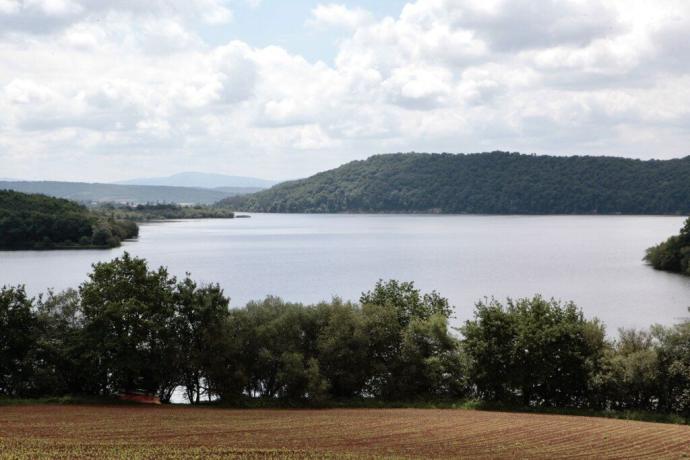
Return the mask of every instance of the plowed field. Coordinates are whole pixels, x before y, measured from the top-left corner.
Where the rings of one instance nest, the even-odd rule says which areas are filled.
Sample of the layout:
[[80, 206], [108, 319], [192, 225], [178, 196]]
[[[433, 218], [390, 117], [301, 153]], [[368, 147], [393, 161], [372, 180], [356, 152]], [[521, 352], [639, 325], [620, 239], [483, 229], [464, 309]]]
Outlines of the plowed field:
[[0, 407], [0, 459], [85, 458], [159, 459], [166, 458], [519, 458], [690, 458], [690, 426], [658, 424], [598, 418], [456, 410], [410, 409], [256, 410], [231, 410], [208, 408], [113, 406], [63, 406], [38, 405]]

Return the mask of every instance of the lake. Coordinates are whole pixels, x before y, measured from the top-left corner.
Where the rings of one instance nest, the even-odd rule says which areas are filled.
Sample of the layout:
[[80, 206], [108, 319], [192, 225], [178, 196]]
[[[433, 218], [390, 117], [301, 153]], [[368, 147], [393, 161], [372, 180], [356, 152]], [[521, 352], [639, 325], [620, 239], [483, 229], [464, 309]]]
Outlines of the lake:
[[234, 306], [272, 294], [291, 301], [314, 302], [337, 295], [356, 301], [362, 291], [370, 289], [380, 277], [414, 281], [423, 290], [436, 289], [456, 306], [455, 325], [472, 316], [474, 302], [489, 295], [499, 298], [541, 295], [574, 301], [590, 316], [602, 318], [611, 334], [619, 327], [646, 327], [653, 323], [671, 324], [688, 314], [690, 303], [690, 278], [652, 270], [641, 261], [646, 248], [678, 232], [684, 219], [680, 217], [632, 216], [467, 216], [417, 215], [303, 215], [253, 214], [251, 219], [181, 221], [141, 225], [140, 238], [114, 250], [25, 251], [0, 252], [0, 284], [25, 284], [33, 296], [50, 288], [61, 289], [80, 285], [94, 262], [110, 260], [126, 251], [148, 259], [153, 266], [164, 265], [178, 277], [189, 271], [197, 281], [220, 283]]

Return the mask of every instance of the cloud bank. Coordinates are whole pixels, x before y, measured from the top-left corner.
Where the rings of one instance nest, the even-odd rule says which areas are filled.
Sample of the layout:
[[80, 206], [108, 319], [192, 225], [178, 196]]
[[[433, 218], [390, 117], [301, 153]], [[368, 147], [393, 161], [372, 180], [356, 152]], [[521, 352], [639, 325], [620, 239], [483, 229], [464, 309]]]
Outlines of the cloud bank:
[[[285, 178], [301, 176], [375, 153], [397, 151], [478, 151], [500, 149], [557, 154], [605, 154], [659, 159], [686, 155], [690, 129], [690, 3], [685, 1], [595, 0], [420, 0], [408, 4], [395, 16], [377, 19], [368, 11], [343, 4], [319, 4], [297, 29], [338, 29], [342, 35], [332, 62], [309, 62], [297, 52], [274, 46], [259, 48], [241, 40], [213, 44], [204, 38], [205, 27], [233, 27], [233, 7], [220, 0], [97, 1], [93, 0], [0, 0], [0, 158], [3, 176], [64, 179], [113, 180], [146, 172], [167, 173], [193, 169]], [[253, 8], [271, 7], [253, 0]]]

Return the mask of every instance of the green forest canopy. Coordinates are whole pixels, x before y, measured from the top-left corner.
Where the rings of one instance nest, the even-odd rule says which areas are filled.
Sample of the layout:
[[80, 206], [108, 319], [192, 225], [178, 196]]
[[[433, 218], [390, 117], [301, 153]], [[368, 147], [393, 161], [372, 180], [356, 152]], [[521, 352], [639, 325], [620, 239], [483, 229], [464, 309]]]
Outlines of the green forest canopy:
[[6, 190], [0, 190], [0, 249], [40, 249], [82, 247], [96, 247], [101, 248], [118, 246], [122, 240], [138, 236], [138, 226], [133, 222], [116, 220], [91, 212], [83, 206], [70, 201], [37, 194], [27, 194]]
[[644, 161], [626, 158], [577, 156], [565, 157], [527, 155], [515, 153], [492, 152], [479, 154], [432, 154], [414, 153], [377, 155], [363, 161], [355, 161], [305, 179], [286, 182], [257, 193], [225, 199], [223, 204], [237, 211], [326, 213], [331, 212], [393, 212], [525, 214], [690, 214], [690, 156], [681, 159]]

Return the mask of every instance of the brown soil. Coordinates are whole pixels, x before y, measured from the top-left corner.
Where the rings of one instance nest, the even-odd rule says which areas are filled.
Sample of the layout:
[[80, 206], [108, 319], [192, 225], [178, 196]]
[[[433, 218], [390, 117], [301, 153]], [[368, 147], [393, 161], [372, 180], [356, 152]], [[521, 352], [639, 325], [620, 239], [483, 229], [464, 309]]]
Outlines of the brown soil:
[[647, 423], [599, 418], [455, 410], [414, 409], [252, 410], [230, 410], [209, 408], [104, 406], [61, 406], [37, 405], [0, 407], [0, 458], [269, 458], [626, 458], [690, 458], [690, 426]]

